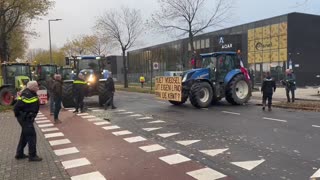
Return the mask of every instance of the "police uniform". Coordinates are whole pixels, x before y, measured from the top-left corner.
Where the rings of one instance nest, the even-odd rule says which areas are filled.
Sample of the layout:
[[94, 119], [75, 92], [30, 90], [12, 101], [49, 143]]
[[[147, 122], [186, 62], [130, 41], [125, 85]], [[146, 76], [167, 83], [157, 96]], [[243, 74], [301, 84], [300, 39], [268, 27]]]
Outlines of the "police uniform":
[[23, 90], [20, 97], [18, 97], [18, 101], [14, 107], [14, 112], [17, 119], [22, 129], [19, 142], [17, 149], [16, 155], [16, 159], [22, 159], [27, 157], [24, 153], [24, 149], [27, 144], [28, 144], [29, 148], [29, 160], [32, 161], [38, 161], [43, 160], [37, 156], [36, 145], [36, 132], [33, 124], [34, 122], [35, 117], [36, 117], [39, 110], [39, 100], [37, 94], [27, 88], [27, 89]]
[[268, 101], [268, 107], [270, 111], [271, 109], [272, 101], [273, 91], [274, 93], [276, 89], [276, 85], [275, 82], [273, 78], [269, 76], [270, 77], [266, 77], [263, 81], [261, 91], [263, 94], [263, 110], [264, 110], [266, 103], [267, 99]]
[[81, 112], [83, 111], [84, 102], [83, 102], [85, 94], [85, 91], [87, 84], [83, 79], [77, 78], [76, 78], [73, 83], [73, 87], [75, 103], [76, 110], [74, 111], [75, 113], [79, 111], [79, 107]]
[[111, 105], [112, 109], [116, 109], [116, 108], [113, 103], [113, 99], [115, 90], [115, 87], [113, 79], [111, 76], [109, 76], [106, 82], [106, 91], [107, 101], [104, 106], [105, 106], [105, 109], [107, 109], [109, 105], [110, 107]]

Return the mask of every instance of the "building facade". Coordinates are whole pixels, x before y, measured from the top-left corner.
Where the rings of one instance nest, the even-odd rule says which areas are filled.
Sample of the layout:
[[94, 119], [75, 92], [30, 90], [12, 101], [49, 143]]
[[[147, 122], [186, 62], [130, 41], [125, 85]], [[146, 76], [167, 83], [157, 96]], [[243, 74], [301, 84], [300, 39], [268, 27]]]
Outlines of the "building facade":
[[[200, 35], [195, 37], [194, 44], [197, 54], [221, 51], [241, 51], [245, 66], [254, 74], [255, 83], [261, 83], [265, 73], [269, 70], [278, 83], [284, 77], [285, 69], [290, 68], [295, 72], [298, 86], [311, 86], [320, 84], [320, 61], [318, 53], [320, 50], [320, 16], [298, 13], [288, 14], [254, 22], [225, 29]], [[192, 56], [190, 45], [187, 38], [154, 46], [128, 52], [128, 69], [130, 76], [135, 76], [135, 74], [143, 74], [147, 77], [162, 75], [166, 71], [180, 71], [192, 68], [190, 61]], [[155, 63], [159, 64], [159, 70], [152, 70], [152, 66]]]

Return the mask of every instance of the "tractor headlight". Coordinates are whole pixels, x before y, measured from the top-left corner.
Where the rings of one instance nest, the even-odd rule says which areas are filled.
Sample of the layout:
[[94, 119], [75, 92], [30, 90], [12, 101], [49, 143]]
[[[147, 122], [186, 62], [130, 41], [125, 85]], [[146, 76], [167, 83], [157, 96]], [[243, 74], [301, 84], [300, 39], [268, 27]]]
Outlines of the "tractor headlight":
[[94, 82], [95, 81], [95, 77], [91, 74], [88, 79], [88, 82]]
[[187, 75], [186, 73], [183, 77], [182, 82], [185, 82], [187, 79]]

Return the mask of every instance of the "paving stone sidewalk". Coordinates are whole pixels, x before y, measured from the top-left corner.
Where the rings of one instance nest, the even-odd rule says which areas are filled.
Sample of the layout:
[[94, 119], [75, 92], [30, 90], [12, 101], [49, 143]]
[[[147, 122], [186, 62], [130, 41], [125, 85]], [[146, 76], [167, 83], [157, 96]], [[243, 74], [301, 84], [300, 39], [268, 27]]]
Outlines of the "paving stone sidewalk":
[[[48, 180], [52, 179], [57, 180], [69, 180], [70, 178], [64, 169], [60, 162], [58, 158], [53, 152], [48, 142], [41, 133], [38, 128], [36, 128], [37, 134], [37, 150], [39, 155], [43, 158], [43, 162], [30, 162], [26, 159], [22, 160], [17, 160], [14, 158], [17, 144], [19, 140], [20, 134], [21, 129], [14, 116], [12, 110], [7, 112], [1, 112], [0, 115], [0, 180]], [[25, 154], [28, 154], [28, 149], [26, 146]]]

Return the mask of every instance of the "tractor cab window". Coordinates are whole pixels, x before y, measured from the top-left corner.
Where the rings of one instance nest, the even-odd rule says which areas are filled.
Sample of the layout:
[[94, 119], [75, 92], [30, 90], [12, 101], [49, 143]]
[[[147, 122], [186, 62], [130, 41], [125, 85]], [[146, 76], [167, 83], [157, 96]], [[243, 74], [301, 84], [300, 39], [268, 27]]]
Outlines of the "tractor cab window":
[[99, 65], [99, 61], [98, 61], [95, 59], [83, 59], [79, 61], [79, 67], [80, 71], [82, 69], [91, 69], [95, 71], [99, 71], [100, 67]]
[[29, 66], [19, 65], [11, 65], [7, 67], [7, 71], [8, 77], [23, 76], [30, 76], [30, 70]]
[[215, 57], [205, 57], [204, 59], [203, 57], [202, 66], [204, 68], [209, 68], [213, 70], [217, 67], [216, 66], [217, 58]]
[[56, 67], [54, 66], [41, 66], [39, 70], [39, 72], [41, 79], [47, 79], [52, 75], [50, 74], [55, 74], [56, 72]]

